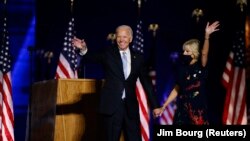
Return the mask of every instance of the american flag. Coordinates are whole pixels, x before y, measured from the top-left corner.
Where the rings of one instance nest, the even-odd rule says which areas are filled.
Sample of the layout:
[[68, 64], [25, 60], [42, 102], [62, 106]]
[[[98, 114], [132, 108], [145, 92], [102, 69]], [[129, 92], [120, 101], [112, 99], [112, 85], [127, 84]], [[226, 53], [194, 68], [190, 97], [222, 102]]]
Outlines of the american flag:
[[7, 19], [8, 18], [4, 17], [3, 24], [1, 39], [0, 61], [0, 94], [1, 92], [0, 99], [0, 114], [1, 112], [0, 119], [0, 123], [1, 137], [0, 141], [14, 141], [14, 114], [13, 109], [12, 90], [11, 70], [11, 59], [9, 47], [9, 38], [7, 28]]
[[71, 42], [74, 37], [74, 18], [71, 18], [70, 22], [69, 20], [69, 25], [66, 33], [64, 38], [63, 49], [60, 54], [59, 60], [56, 71], [56, 75], [55, 77], [56, 79], [63, 78], [69, 78], [67, 79], [74, 78], [78, 78], [77, 67], [77, 59], [76, 48], [73, 47]]
[[236, 38], [233, 44], [232, 50], [230, 52], [222, 77], [222, 82], [224, 86], [226, 89], [226, 96], [224, 105], [223, 120], [223, 124], [230, 125], [246, 125], [247, 123], [247, 118], [246, 97], [246, 80], [245, 59], [246, 52], [245, 41], [245, 36], [244, 27], [242, 24], [242, 28], [236, 32]]
[[[150, 139], [150, 132], [149, 128], [150, 116], [150, 111], [148, 105], [147, 98], [145, 92], [139, 79], [137, 79], [136, 86], [136, 93], [139, 104], [140, 120], [141, 131], [142, 141], [149, 141]], [[133, 42], [132, 49], [137, 52], [143, 53], [144, 42], [142, 30], [142, 22], [143, 21], [139, 20], [136, 27], [135, 38]]]
[[[176, 108], [176, 107], [175, 103], [170, 103], [165, 109], [161, 116], [159, 120], [160, 125], [171, 125], [173, 124], [173, 120]], [[164, 99], [163, 101], [164, 103], [166, 99]]]

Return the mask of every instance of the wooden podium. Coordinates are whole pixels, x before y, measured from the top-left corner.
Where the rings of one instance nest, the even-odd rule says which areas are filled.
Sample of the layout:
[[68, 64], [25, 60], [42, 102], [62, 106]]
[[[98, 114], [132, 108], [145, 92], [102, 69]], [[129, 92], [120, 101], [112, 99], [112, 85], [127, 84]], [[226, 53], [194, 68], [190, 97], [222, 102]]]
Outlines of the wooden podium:
[[51, 80], [40, 82], [34, 83], [32, 87], [31, 105], [30, 132], [30, 140], [33, 141], [96, 141], [100, 140], [98, 123], [99, 121], [97, 113], [98, 98], [98, 94], [101, 87], [101, 81], [90, 79], [60, 79], [58, 80]]

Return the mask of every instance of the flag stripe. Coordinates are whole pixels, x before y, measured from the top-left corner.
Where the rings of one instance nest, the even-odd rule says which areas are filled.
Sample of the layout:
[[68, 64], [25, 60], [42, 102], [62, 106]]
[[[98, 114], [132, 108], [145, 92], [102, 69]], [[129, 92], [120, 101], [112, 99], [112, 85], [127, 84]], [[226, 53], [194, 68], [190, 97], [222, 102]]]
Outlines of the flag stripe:
[[236, 120], [237, 124], [241, 124], [241, 120], [242, 121], [246, 122], [247, 119], [245, 117], [247, 116], [244, 116], [244, 112], [246, 109], [245, 110], [246, 106], [245, 104], [244, 106], [244, 101], [246, 101], [246, 96], [245, 89], [243, 90], [244, 92], [242, 95], [244, 96], [240, 99], [239, 103], [242, 103], [238, 106], [240, 107], [239, 112], [238, 120], [237, 121]]
[[237, 106], [238, 102], [238, 96], [241, 94], [237, 95], [239, 87], [239, 75], [240, 77], [239, 72], [240, 71], [236, 68], [235, 70], [233, 82], [233, 87], [232, 92], [234, 96], [234, 101], [232, 106], [233, 108], [233, 115], [232, 120], [234, 124], [235, 120], [236, 118], [237, 120], [238, 113], [237, 109], [238, 105]]
[[226, 86], [227, 88], [229, 81], [230, 77], [232, 74], [232, 70], [231, 72], [232, 68], [232, 65], [231, 65], [233, 61], [233, 52], [230, 52], [230, 54], [228, 60], [227, 60], [225, 69], [223, 73], [223, 77], [222, 82], [225, 88]]
[[235, 112], [235, 119], [233, 119], [234, 123], [237, 124], [238, 124], [239, 118], [242, 113], [240, 113], [240, 112], [242, 108], [242, 100], [244, 96], [245, 84], [245, 80], [244, 82], [243, 76], [245, 79], [244, 75], [244, 71], [240, 70], [237, 67], [236, 70], [237, 74], [235, 74], [236, 79], [236, 83], [234, 84], [237, 86], [233, 86], [236, 88], [235, 93], [238, 93], [237, 97], [235, 99], [235, 106], [234, 104], [235, 108], [234, 106]]
[[[223, 119], [227, 121], [226, 124], [242, 124], [241, 120], [243, 120], [245, 124], [246, 120], [244, 116], [244, 111], [246, 111], [246, 105], [244, 104], [246, 100], [245, 91], [245, 79], [242, 78], [245, 78], [245, 70], [239, 72], [239, 69], [237, 68], [234, 70], [231, 71], [234, 72], [234, 77], [232, 87], [229, 87], [229, 90], [227, 94], [228, 96], [225, 103], [229, 103], [228, 105], [225, 105], [224, 113], [224, 117]], [[229, 109], [228, 111], [226, 110]], [[231, 95], [230, 93], [231, 91]], [[230, 102], [229, 101], [230, 99]]]
[[149, 110], [147, 104], [148, 106], [147, 100], [144, 89], [143, 88], [139, 79], [137, 79], [136, 86], [136, 93], [139, 105], [140, 118], [141, 132], [143, 140], [147, 141], [148, 139], [149, 141]]
[[2, 101], [3, 99], [2, 108], [2, 115], [3, 113], [2, 120], [2, 124], [3, 122], [2, 128], [2, 132], [4, 136], [2, 136], [3, 138], [3, 141], [5, 140], [4, 138], [6, 138], [7, 141], [12, 141], [14, 138], [14, 130], [13, 132], [14, 124], [13, 108], [12, 105], [13, 105], [12, 100], [12, 94], [10, 78], [11, 78], [10, 73], [8, 73], [2, 76], [2, 78], [3, 82], [1, 82], [2, 90]]
[[165, 109], [160, 119], [160, 124], [163, 125], [172, 125], [175, 111], [176, 107], [174, 104], [170, 103]]
[[57, 76], [61, 78], [73, 78], [75, 77], [72, 70], [71, 70], [70, 66], [68, 62], [62, 54], [60, 54], [60, 58], [58, 59], [61, 61], [59, 61], [56, 73]]
[[147, 104], [147, 99], [143, 88], [142, 87], [140, 80], [138, 79], [136, 83], [137, 86], [136, 91], [136, 92], [138, 99], [142, 114], [143, 114], [143, 117], [145, 117], [146, 121], [149, 121], [149, 116], [148, 114], [149, 110]]
[[172, 123], [173, 121], [174, 114], [174, 110], [171, 106], [167, 106], [166, 109], [167, 113], [169, 117], [168, 119], [168, 123]]

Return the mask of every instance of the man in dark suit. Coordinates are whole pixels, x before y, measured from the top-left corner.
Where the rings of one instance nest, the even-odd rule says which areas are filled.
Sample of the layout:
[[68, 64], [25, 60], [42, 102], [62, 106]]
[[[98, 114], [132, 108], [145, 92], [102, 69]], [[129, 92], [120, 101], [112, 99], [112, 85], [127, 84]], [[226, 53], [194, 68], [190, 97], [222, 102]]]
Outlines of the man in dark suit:
[[116, 42], [117, 46], [111, 47], [102, 52], [103, 53], [93, 54], [89, 53], [88, 49], [84, 41], [77, 38], [74, 38], [72, 42], [74, 46], [80, 49], [80, 54], [87, 58], [90, 58], [95, 61], [102, 64], [105, 72], [105, 81], [101, 92], [99, 110], [102, 116], [105, 129], [105, 139], [108, 141], [119, 141], [122, 130], [124, 133], [124, 137], [126, 141], [141, 141], [139, 107], [136, 95], [136, 83], [138, 76], [142, 84], [148, 99], [150, 105], [153, 110], [153, 114], [155, 117], [159, 116], [160, 110], [156, 109], [159, 107], [153, 87], [152, 83], [147, 71], [143, 56], [132, 51], [129, 46], [132, 41], [133, 37], [133, 32], [130, 26], [122, 25], [116, 28]]

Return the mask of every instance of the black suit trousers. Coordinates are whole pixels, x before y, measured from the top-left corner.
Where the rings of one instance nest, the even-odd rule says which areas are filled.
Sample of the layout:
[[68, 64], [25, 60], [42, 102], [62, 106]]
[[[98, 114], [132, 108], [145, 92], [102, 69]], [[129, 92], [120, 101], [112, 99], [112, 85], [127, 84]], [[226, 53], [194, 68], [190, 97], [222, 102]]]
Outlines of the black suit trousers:
[[140, 121], [139, 116], [135, 116], [139, 118], [129, 118], [127, 111], [126, 101], [125, 100], [121, 100], [120, 104], [116, 106], [118, 106], [117, 110], [114, 114], [110, 115], [101, 114], [104, 134], [104, 141], [118, 141], [120, 140], [121, 132], [123, 132], [124, 137], [125, 141], [141, 141], [140, 125]]

